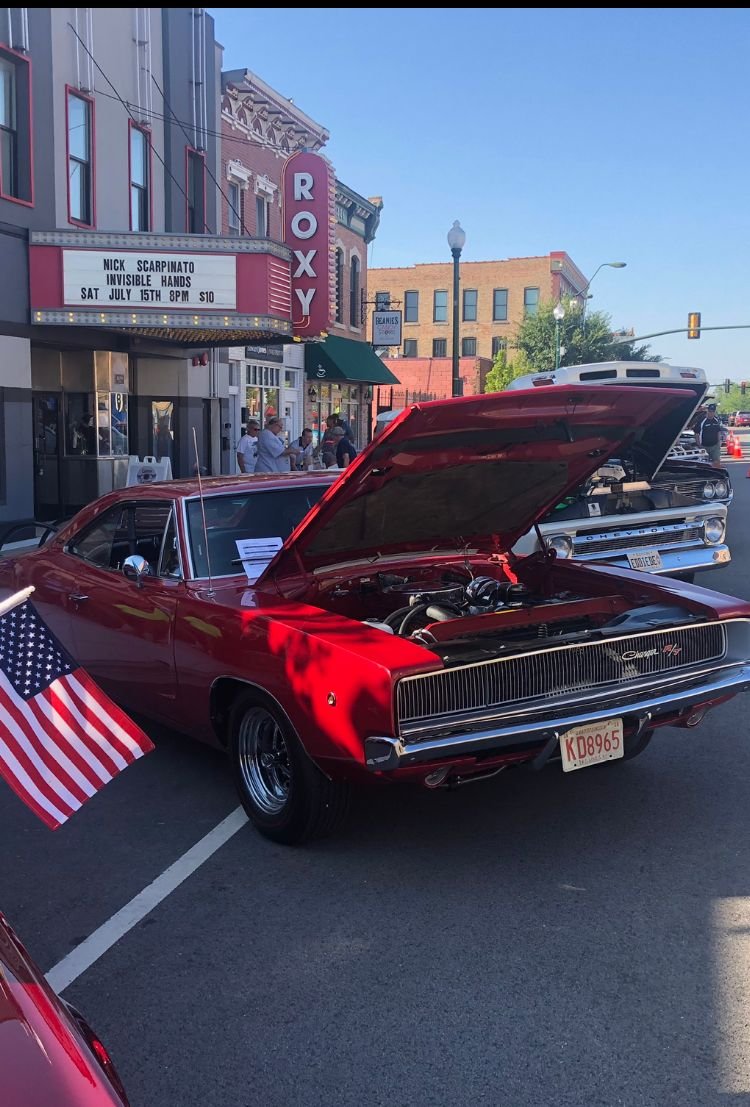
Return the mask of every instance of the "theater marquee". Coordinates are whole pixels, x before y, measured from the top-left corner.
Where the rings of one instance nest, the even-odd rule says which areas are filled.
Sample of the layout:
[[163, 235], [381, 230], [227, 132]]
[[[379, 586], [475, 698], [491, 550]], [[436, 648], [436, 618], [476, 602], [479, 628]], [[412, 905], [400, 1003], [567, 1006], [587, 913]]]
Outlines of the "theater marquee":
[[185, 308], [234, 311], [237, 305], [236, 284], [236, 257], [226, 255], [186, 254], [121, 251], [67, 250], [63, 253], [63, 296], [65, 305], [101, 306], [105, 307], [149, 304]]

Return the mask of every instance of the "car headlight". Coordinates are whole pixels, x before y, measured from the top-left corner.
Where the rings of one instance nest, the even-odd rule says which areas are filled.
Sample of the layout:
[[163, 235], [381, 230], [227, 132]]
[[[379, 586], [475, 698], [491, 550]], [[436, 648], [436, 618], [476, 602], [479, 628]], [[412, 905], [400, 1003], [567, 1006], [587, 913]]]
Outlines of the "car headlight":
[[573, 539], [567, 535], [558, 535], [546, 539], [545, 543], [548, 549], [554, 550], [558, 558], [571, 558], [573, 554]]
[[703, 491], [703, 499], [711, 500], [715, 498], [717, 494], [715, 485], [711, 482], [707, 482], [704, 486]]
[[715, 487], [714, 485], [716, 498], [723, 499], [727, 497], [728, 493], [728, 487], [726, 482], [722, 480], [716, 482]]
[[725, 532], [725, 524], [723, 519], [712, 517], [705, 520], [704, 525], [704, 539], [707, 544], [718, 544], [723, 540]]

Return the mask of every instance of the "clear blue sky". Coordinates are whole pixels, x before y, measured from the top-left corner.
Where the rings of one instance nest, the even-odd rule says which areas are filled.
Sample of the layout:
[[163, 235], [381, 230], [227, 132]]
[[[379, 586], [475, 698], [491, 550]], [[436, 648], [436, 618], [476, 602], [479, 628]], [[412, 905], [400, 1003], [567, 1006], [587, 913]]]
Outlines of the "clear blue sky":
[[[591, 308], [607, 310], [615, 327], [634, 327], [639, 335], [686, 325], [688, 310], [701, 311], [703, 325], [750, 323], [748, 271], [750, 173], [748, 91], [750, 76], [750, 13], [745, 9], [462, 9], [328, 8], [245, 9], [212, 8], [226, 69], [248, 67], [331, 131], [327, 152], [340, 178], [365, 196], [382, 195], [385, 205], [369, 264], [387, 266], [449, 259], [445, 233], [457, 217], [467, 231], [466, 260], [488, 260], [565, 250], [588, 277], [602, 261], [626, 260], [626, 270], [601, 269], [592, 288]], [[652, 349], [677, 363], [703, 366], [713, 380], [750, 378], [750, 330], [706, 333], [696, 342], [677, 335], [651, 341]]]

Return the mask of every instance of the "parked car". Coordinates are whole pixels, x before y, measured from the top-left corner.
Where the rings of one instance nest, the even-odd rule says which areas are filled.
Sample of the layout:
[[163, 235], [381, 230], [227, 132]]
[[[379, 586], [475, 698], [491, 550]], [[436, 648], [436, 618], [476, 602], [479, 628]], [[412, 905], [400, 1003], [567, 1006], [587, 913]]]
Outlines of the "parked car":
[[750, 411], [738, 411], [735, 413], [733, 425], [735, 427], [750, 427]]
[[511, 553], [518, 539], [613, 456], [643, 450], [657, 426], [673, 442], [694, 407], [694, 395], [683, 390], [571, 385], [413, 405], [391, 421], [344, 473], [315, 472], [207, 479], [201, 493], [193, 480], [118, 489], [88, 507], [39, 549], [0, 562], [0, 587], [35, 586], [34, 601], [47, 623], [103, 688], [126, 708], [226, 748], [243, 805], [259, 831], [278, 842], [297, 842], [331, 831], [345, 815], [352, 783], [365, 779], [456, 786], [524, 761], [537, 769], [552, 760], [566, 772], [637, 755], [660, 725], [695, 726], [709, 708], [750, 685], [750, 603], [612, 565], [583, 564], [558, 555], [552, 544], [523, 559]]
[[107, 1050], [81, 1014], [54, 993], [4, 917], [0, 912], [0, 1100], [2, 1107], [128, 1107], [127, 1096]]
[[[727, 507], [733, 496], [728, 470], [711, 466], [692, 433], [680, 427], [678, 436], [670, 424], [654, 424], [617, 456], [613, 457], [551, 511], [539, 526], [539, 534], [533, 529], [514, 546], [519, 555], [533, 553], [542, 541], [556, 549], [559, 556], [591, 562], [605, 562], [692, 581], [695, 573], [728, 565], [732, 557], [726, 541]], [[686, 426], [703, 400], [709, 386], [701, 369], [640, 362], [613, 362], [565, 367], [555, 371], [524, 376], [512, 382], [510, 389], [563, 387], [575, 383], [659, 390], [666, 388], [681, 390], [691, 408]]]

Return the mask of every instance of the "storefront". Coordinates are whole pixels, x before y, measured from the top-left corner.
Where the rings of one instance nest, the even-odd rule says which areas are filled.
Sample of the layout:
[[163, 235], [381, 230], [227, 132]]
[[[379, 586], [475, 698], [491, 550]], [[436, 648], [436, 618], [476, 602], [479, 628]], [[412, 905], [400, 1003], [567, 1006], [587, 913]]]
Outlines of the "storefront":
[[30, 349], [34, 451], [34, 516], [39, 519], [63, 518], [105, 492], [124, 484], [130, 455], [168, 457], [173, 477], [191, 476], [199, 465], [205, 472], [234, 472], [235, 433], [230, 415], [229, 365], [223, 348], [242, 340], [242, 350], [264, 349], [264, 358], [248, 362], [243, 382], [243, 402], [265, 411], [282, 403], [283, 342], [291, 339], [290, 252], [284, 245], [262, 240], [213, 238], [209, 236], [86, 233], [85, 242], [77, 232], [33, 232], [29, 254], [32, 320]]
[[325, 427], [329, 414], [338, 414], [349, 423], [354, 433], [356, 446], [360, 448], [370, 442], [373, 417], [373, 388], [378, 385], [398, 384], [398, 380], [367, 343], [330, 335], [324, 341], [305, 345], [305, 367], [307, 382], [307, 393], [305, 402], [306, 424], [313, 432], [313, 440], [317, 446]]

